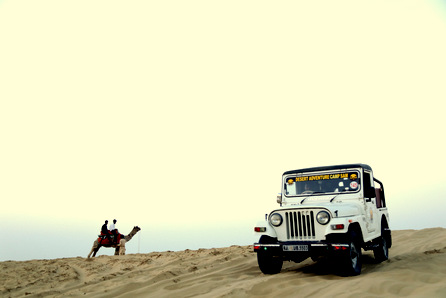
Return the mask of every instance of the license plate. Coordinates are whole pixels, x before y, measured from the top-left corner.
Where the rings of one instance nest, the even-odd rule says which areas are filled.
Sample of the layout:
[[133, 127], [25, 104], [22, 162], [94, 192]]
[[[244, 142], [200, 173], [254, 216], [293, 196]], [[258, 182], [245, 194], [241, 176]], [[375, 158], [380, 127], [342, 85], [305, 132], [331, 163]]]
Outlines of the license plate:
[[308, 245], [283, 245], [283, 251], [308, 251]]

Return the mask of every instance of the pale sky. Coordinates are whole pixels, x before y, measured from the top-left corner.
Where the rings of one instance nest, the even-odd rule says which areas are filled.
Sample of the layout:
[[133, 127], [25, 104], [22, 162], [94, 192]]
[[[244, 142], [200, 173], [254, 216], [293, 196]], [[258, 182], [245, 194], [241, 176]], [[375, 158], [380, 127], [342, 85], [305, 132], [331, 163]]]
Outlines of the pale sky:
[[[446, 65], [446, 5], [444, 1], [213, 1], [0, 1], [0, 226], [3, 242], [0, 248], [0, 261], [86, 256], [105, 219], [117, 218], [120, 232], [127, 234], [135, 224], [143, 229], [128, 245], [127, 253], [204, 248], [252, 244], [255, 240], [252, 230], [256, 222], [278, 205], [275, 201], [283, 171], [308, 167], [359, 162], [369, 164], [385, 187], [392, 229], [416, 229], [445, 226], [444, 217], [446, 190], [444, 130], [446, 126], [444, 113]], [[113, 254], [112, 249], [101, 248], [99, 254]]]

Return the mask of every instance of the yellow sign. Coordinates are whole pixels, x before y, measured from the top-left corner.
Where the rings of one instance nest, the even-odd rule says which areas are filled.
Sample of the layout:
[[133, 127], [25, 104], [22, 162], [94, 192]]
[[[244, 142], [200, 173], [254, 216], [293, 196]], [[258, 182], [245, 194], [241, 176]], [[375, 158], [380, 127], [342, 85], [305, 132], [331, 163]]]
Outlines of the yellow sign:
[[359, 176], [355, 173], [339, 173], [337, 174], [330, 174], [318, 175], [306, 176], [296, 177], [295, 180], [291, 179], [288, 179], [287, 182], [288, 184], [292, 184], [294, 180], [295, 181], [297, 182], [312, 181], [328, 180], [337, 179], [346, 179], [350, 178], [350, 180], [356, 180]]

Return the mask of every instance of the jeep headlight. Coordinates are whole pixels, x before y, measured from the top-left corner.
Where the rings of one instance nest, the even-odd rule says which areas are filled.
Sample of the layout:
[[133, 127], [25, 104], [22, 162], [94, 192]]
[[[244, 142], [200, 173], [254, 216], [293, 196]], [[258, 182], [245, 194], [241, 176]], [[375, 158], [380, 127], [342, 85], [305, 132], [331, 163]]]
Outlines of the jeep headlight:
[[281, 215], [277, 213], [275, 213], [270, 216], [270, 222], [273, 226], [277, 226], [276, 227], [281, 225], [283, 221], [283, 219]]
[[321, 211], [317, 214], [316, 218], [317, 222], [322, 225], [326, 225], [330, 220], [330, 216], [328, 212], [326, 211]]

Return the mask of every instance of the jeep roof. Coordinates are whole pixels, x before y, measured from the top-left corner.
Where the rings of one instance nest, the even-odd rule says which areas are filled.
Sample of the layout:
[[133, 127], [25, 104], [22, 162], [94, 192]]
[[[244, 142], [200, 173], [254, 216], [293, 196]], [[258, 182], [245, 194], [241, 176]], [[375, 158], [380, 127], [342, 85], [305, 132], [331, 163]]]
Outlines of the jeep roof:
[[357, 164], [351, 164], [335, 165], [329, 166], [315, 167], [302, 169], [287, 171], [283, 173], [283, 175], [292, 174], [306, 173], [309, 172], [321, 171], [336, 170], [340, 169], [359, 168], [363, 168], [372, 171], [371, 167], [368, 165], [359, 163]]

